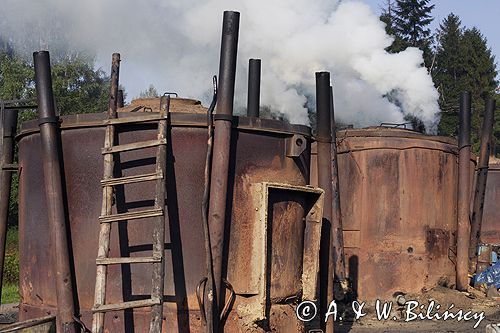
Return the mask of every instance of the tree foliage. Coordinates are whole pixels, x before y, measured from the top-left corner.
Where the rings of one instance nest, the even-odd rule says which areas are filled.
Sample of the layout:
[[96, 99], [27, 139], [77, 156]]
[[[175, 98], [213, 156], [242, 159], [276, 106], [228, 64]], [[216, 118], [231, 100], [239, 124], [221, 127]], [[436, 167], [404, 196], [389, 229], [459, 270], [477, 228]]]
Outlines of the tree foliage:
[[429, 26], [433, 19], [431, 15], [434, 5], [430, 4], [430, 0], [387, 0], [384, 6], [382, 14], [380, 18], [386, 25], [386, 29], [387, 33], [394, 37], [394, 42], [388, 49], [389, 52], [399, 52], [404, 50], [409, 47], [416, 47], [422, 50], [424, 54], [424, 63], [429, 68], [432, 61], [432, 52], [430, 47], [432, 42], [431, 33]]
[[156, 98], [160, 97], [160, 96], [157, 90], [154, 86], [153, 84], [150, 84], [148, 88], [148, 89], [145, 90], [140, 92], [139, 97], [140, 98]]
[[[51, 57], [53, 91], [58, 111], [61, 115], [69, 114], [102, 112], [106, 111], [109, 85], [109, 77], [100, 69], [94, 69], [94, 59], [82, 53], [73, 53], [69, 52], [58, 57]], [[0, 51], [0, 99], [6, 100], [19, 99], [32, 99], [36, 97], [32, 59], [27, 59], [5, 46]]]
[[[441, 120], [438, 128], [439, 134], [453, 136], [457, 134], [459, 118], [459, 99], [462, 91], [467, 91], [471, 93], [473, 111], [472, 116], [472, 141], [474, 150], [478, 151], [480, 143], [480, 134], [482, 118], [486, 98], [495, 96], [497, 84], [496, 77], [497, 73], [495, 59], [487, 45], [487, 40], [477, 28], [466, 29], [462, 27], [459, 17], [451, 13], [440, 25], [438, 32], [436, 59], [432, 74], [436, 86], [440, 94], [440, 107], [442, 111]], [[494, 141], [500, 142], [500, 133], [496, 132]]]
[[[55, 52], [55, 56], [51, 53], [52, 76], [54, 97], [58, 113], [62, 115], [81, 113], [90, 113], [106, 111], [108, 102], [109, 79], [102, 70], [94, 68], [94, 60], [82, 52], [67, 51], [65, 52]], [[12, 46], [0, 36], [0, 100], [36, 99], [33, 64], [31, 59], [24, 55], [17, 53]], [[10, 216], [9, 220], [13, 222], [17, 221], [17, 173], [13, 178], [10, 208]], [[25, 120], [36, 118], [36, 111], [19, 113], [19, 123]]]
[[[438, 43], [436, 51], [435, 64], [432, 75], [436, 86], [440, 94], [440, 98], [439, 102], [441, 111], [441, 120], [438, 127], [439, 134], [450, 135], [455, 135], [458, 128], [458, 103], [460, 94], [466, 87], [464, 79], [466, 74], [465, 72], [464, 59], [461, 55], [463, 52], [462, 42], [463, 30], [460, 19], [452, 13], [440, 24], [437, 34], [438, 36], [437, 41]], [[457, 50], [462, 50], [461, 52], [457, 52]]]

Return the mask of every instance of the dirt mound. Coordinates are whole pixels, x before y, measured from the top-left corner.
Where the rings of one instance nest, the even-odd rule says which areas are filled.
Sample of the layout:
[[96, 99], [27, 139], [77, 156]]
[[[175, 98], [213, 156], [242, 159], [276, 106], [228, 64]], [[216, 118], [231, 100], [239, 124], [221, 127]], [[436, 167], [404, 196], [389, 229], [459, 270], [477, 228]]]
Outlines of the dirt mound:
[[[160, 98], [141, 98], [133, 100], [130, 104], [118, 109], [118, 112], [159, 112], [160, 108]], [[179, 98], [171, 98], [170, 103], [170, 112], [187, 113], [206, 113], [208, 109], [201, 105], [200, 101], [191, 99]], [[164, 105], [166, 100], [164, 97], [162, 100], [162, 105]]]

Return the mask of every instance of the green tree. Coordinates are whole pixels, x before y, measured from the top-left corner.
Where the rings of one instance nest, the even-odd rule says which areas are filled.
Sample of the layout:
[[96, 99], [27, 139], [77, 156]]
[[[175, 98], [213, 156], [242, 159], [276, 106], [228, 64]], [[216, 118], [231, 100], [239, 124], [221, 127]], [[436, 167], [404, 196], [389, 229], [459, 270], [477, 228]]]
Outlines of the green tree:
[[31, 78], [32, 70], [27, 66], [26, 62], [19, 58], [12, 55], [7, 52], [2, 52], [0, 49], [0, 99], [5, 100], [32, 98], [31, 87], [33, 79]]
[[[484, 111], [485, 99], [489, 97], [494, 97], [498, 82], [496, 80], [497, 73], [496, 69], [495, 58], [492, 54], [491, 50], [487, 45], [487, 40], [477, 28], [466, 29], [463, 34], [463, 52], [465, 63], [466, 74], [464, 78], [466, 89], [471, 92], [472, 104], [472, 130], [471, 136], [474, 152], [479, 152], [481, 123]], [[500, 137], [494, 137], [493, 145], [499, 142]]]
[[396, 30], [395, 25], [395, 11], [394, 13], [395, 5], [395, 0], [386, 0], [382, 8], [381, 7], [382, 12], [380, 16], [380, 20], [385, 24], [385, 29], [386, 33], [394, 38], [393, 42], [390, 46], [386, 48], [387, 51], [393, 53], [401, 51], [405, 48], [403, 39], [399, 35]]
[[152, 83], [150, 86], [145, 90], [140, 92], [139, 97], [140, 98], [155, 98], [160, 97], [160, 96], [157, 90]]
[[402, 51], [408, 47], [416, 47], [422, 50], [424, 54], [424, 64], [429, 68], [432, 61], [432, 52], [430, 47], [432, 42], [431, 33], [429, 26], [433, 19], [431, 15], [434, 5], [429, 3], [431, 0], [396, 0], [393, 2], [388, 0], [381, 16], [381, 20], [386, 23], [386, 31], [395, 38], [394, 42], [387, 50], [391, 52], [398, 52]]
[[[101, 69], [94, 69], [94, 59], [80, 52], [67, 51], [65, 52], [55, 52], [55, 56], [51, 53], [52, 76], [54, 96], [59, 114], [64, 115], [68, 114], [100, 112], [106, 111], [108, 103], [109, 79]], [[25, 99], [35, 99], [36, 95], [32, 59], [16, 52], [10, 43], [0, 35], [0, 99], [4, 100]], [[14, 175], [12, 188], [10, 210], [10, 220], [17, 221], [17, 175]], [[26, 120], [36, 118], [36, 111], [21, 112], [19, 119], [19, 123]]]
[[52, 66], [53, 87], [56, 104], [60, 114], [67, 114], [106, 112], [107, 109], [109, 90], [109, 79], [101, 69], [94, 69], [94, 62], [92, 58], [84, 55], [79, 55], [75, 57], [65, 57], [61, 59], [56, 59]]
[[[435, 84], [440, 94], [440, 106], [442, 111], [441, 120], [438, 128], [439, 134], [453, 136], [457, 134], [459, 118], [459, 99], [462, 91], [470, 91], [472, 100], [472, 139], [473, 150], [478, 152], [480, 143], [480, 133], [485, 97], [495, 97], [497, 85], [496, 77], [497, 73], [495, 60], [485, 38], [477, 28], [466, 29], [462, 28], [459, 18], [451, 13], [442, 23], [438, 31], [438, 43], [436, 55], [436, 61], [432, 73]], [[500, 128], [495, 132], [494, 143], [500, 142]]]
[[[53, 91], [58, 111], [61, 115], [80, 113], [93, 113], [106, 111], [109, 88], [109, 77], [100, 69], [94, 69], [94, 59], [82, 53], [74, 54], [69, 53], [61, 57], [51, 58]], [[0, 99], [6, 100], [35, 98], [34, 70], [31, 59], [26, 59], [5, 49], [0, 49]]]
[[463, 52], [462, 40], [463, 30], [459, 17], [451, 13], [441, 23], [437, 33], [437, 45], [435, 61], [432, 72], [434, 82], [440, 94], [440, 98], [439, 102], [441, 111], [441, 120], [438, 127], [438, 132], [443, 135], [449, 135], [454, 136], [458, 128], [459, 97], [461, 92], [466, 89], [465, 78], [466, 73]]

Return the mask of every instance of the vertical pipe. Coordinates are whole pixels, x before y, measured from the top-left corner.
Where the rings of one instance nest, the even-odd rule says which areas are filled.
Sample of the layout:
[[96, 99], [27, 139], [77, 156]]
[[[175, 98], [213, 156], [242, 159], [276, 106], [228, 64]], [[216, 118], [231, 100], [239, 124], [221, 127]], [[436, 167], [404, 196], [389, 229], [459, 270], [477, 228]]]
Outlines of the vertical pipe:
[[471, 117], [471, 98], [469, 92], [463, 92], [460, 101], [460, 114], [459, 137], [458, 146], [459, 150], [457, 211], [457, 253], [456, 276], [457, 290], [464, 291], [469, 287], [468, 270], [468, 256], [470, 233], [470, 162], [471, 152], [470, 139]]
[[494, 121], [495, 101], [493, 98], [489, 98], [486, 103], [481, 136], [481, 144], [477, 178], [474, 196], [473, 208], [471, 220], [471, 228], [469, 250], [469, 272], [473, 274], [476, 270], [477, 258], [477, 248], [479, 241], [481, 228], [485, 194], [488, 171], [489, 158], [491, 150], [491, 141]]
[[333, 258], [334, 264], [334, 275], [338, 280], [343, 291], [347, 291], [347, 283], [345, 269], [345, 261], [343, 235], [342, 219], [340, 201], [340, 193], [338, 173], [337, 147], [336, 144], [336, 126], [334, 110], [333, 89], [330, 85], [330, 99], [331, 121], [331, 131], [332, 141], [331, 146], [332, 164], [332, 178], [331, 182], [332, 186], [332, 219], [331, 223], [332, 227], [332, 240], [334, 248]]
[[8, 222], [10, 194], [12, 179], [12, 171], [6, 170], [4, 168], [5, 166], [13, 163], [14, 157], [14, 149], [15, 145], [14, 138], [17, 128], [18, 110], [12, 109], [3, 109], [0, 117], [3, 121], [0, 126], [2, 126], [3, 138], [2, 152], [0, 167], [1, 167], [0, 172], [0, 250], [2, 251], [0, 257], [0, 297], [1, 295], [3, 280], [3, 272], [5, 255], [6, 237]]
[[247, 110], [247, 117], [259, 117], [260, 99], [260, 93], [261, 71], [261, 59], [249, 59], [248, 89]]
[[58, 324], [58, 332], [77, 332], [74, 320], [74, 305], [72, 281], [70, 267], [69, 248], [64, 205], [61, 169], [61, 157], [59, 152], [58, 121], [55, 111], [49, 54], [47, 50], [34, 53], [35, 78], [38, 106], [40, 134], [41, 141], [47, 211], [52, 244], [52, 251], [55, 261], [54, 274], [56, 285]]
[[117, 107], [122, 108], [124, 107], [124, 91], [121, 89], [119, 89], [117, 93]]
[[[331, 119], [330, 72], [316, 72], [316, 101], [317, 123], [317, 140], [318, 186], [324, 190], [324, 199], [326, 203], [331, 203], [333, 198], [332, 187], [332, 152], [331, 148], [332, 138], [331, 127], [332, 123]], [[334, 248], [333, 236], [334, 228], [332, 224], [332, 206], [328, 204], [324, 206], [323, 219], [324, 228], [322, 232], [322, 247], [321, 254], [322, 266], [321, 279], [326, 279], [327, 284], [326, 289], [326, 294], [320, 295], [323, 304], [325, 300], [330, 301], [334, 299], [334, 291], [333, 287], [334, 279], [334, 262], [333, 260]], [[330, 315], [326, 325], [326, 333], [333, 333], [333, 319]], [[321, 309], [320, 313], [326, 313], [325, 309]]]
[[[205, 304], [212, 303], [207, 310], [208, 314], [213, 320], [213, 332], [220, 332], [219, 306], [224, 300], [222, 296], [222, 274], [225, 220], [226, 220], [226, 201], [232, 198], [227, 198], [231, 135], [236, 66], [240, 12], [225, 11], [223, 20], [219, 74], [219, 84], [217, 98], [217, 110], [214, 116], [214, 130], [213, 161], [211, 171], [211, 179], [209, 209], [208, 221], [209, 225], [211, 247], [213, 262], [213, 281], [207, 281], [207, 288], [208, 300]], [[208, 331], [212, 328], [207, 327]]]

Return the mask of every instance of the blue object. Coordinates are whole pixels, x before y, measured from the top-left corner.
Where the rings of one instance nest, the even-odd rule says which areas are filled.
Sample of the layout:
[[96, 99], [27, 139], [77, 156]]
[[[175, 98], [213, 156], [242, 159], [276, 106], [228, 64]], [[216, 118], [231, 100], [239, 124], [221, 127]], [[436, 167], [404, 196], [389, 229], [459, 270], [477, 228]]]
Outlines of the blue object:
[[494, 284], [497, 289], [499, 289], [500, 287], [500, 261], [497, 261], [494, 265], [489, 267], [484, 271], [476, 275], [474, 279], [475, 284], [481, 283], [485, 283], [488, 287]]
[[498, 259], [498, 256], [496, 252], [494, 251], [492, 251], [491, 254], [491, 259], [492, 263], [496, 263]]

